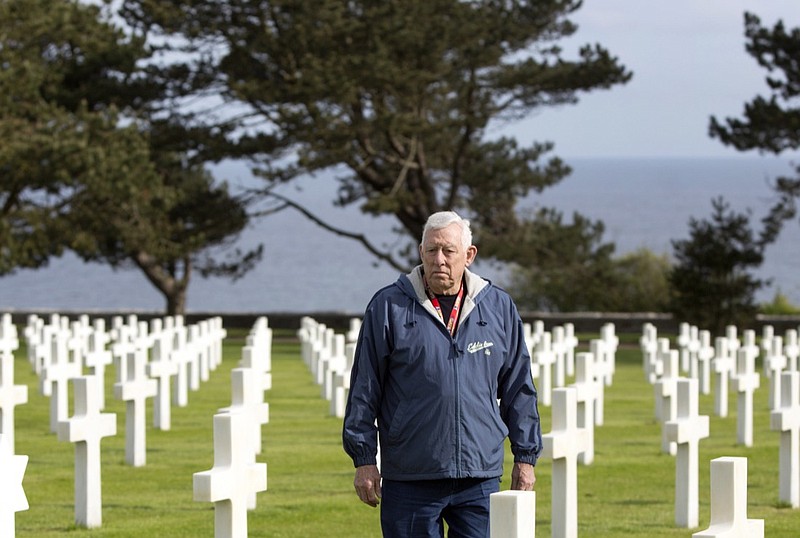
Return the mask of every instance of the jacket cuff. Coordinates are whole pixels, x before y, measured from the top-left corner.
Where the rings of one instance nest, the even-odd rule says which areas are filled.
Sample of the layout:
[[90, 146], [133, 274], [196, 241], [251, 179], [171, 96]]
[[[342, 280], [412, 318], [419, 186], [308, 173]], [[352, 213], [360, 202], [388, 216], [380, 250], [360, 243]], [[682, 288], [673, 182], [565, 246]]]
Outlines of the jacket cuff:
[[367, 465], [377, 465], [377, 458], [373, 456], [374, 457], [361, 457], [353, 459], [354, 467], [359, 467]]
[[529, 455], [518, 455], [514, 457], [514, 463], [526, 463], [535, 466], [537, 461], [537, 457], [534, 453]]

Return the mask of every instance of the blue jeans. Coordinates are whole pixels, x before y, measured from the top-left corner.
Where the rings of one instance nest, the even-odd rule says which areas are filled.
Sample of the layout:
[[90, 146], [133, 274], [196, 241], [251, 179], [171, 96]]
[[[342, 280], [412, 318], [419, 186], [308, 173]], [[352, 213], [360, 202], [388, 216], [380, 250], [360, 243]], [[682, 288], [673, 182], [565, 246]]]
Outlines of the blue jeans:
[[499, 491], [500, 483], [499, 478], [466, 478], [417, 481], [400, 481], [382, 480], [381, 525], [384, 538], [431, 538], [444, 536], [444, 521], [449, 527], [448, 538], [489, 538], [489, 494]]

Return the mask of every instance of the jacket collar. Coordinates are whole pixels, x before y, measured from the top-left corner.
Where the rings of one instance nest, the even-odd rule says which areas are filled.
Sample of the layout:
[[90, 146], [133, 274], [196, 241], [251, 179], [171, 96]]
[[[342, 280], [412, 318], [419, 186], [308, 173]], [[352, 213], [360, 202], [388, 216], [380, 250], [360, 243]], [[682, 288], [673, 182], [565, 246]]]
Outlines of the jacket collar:
[[[464, 276], [466, 287], [466, 292], [461, 308], [461, 320], [465, 319], [474, 308], [479, 295], [483, 289], [490, 285], [489, 281], [470, 271], [465, 269]], [[423, 271], [421, 263], [405, 276], [412, 285], [414, 293], [418, 302], [438, 320], [438, 314], [432, 303], [426, 293], [422, 277]]]

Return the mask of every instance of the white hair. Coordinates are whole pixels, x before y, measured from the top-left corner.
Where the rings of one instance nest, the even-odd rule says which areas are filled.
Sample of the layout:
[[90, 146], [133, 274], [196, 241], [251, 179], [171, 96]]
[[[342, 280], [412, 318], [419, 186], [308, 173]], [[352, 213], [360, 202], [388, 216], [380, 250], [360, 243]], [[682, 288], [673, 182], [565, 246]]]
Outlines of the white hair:
[[444, 229], [454, 223], [458, 224], [461, 229], [462, 248], [466, 249], [472, 245], [472, 233], [470, 227], [470, 221], [463, 218], [453, 211], [442, 211], [431, 214], [427, 220], [423, 230], [421, 245], [425, 243], [425, 238], [430, 230]]

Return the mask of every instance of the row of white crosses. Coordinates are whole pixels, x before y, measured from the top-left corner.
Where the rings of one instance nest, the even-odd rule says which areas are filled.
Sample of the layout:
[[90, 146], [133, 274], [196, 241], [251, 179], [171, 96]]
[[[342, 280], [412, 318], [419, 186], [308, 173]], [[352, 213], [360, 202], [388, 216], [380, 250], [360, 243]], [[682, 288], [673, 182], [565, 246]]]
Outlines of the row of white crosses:
[[14, 427], [14, 408], [27, 402], [27, 386], [14, 384], [14, 351], [20, 346], [16, 327], [12, 322], [10, 314], [5, 314], [0, 317], [0, 536], [13, 538], [15, 534], [15, 513], [29, 508], [22, 483], [29, 456], [15, 454]]
[[[221, 348], [225, 333], [220, 318], [214, 318], [186, 327], [181, 317], [152, 320], [150, 325], [131, 316], [113, 318], [111, 330], [106, 331], [104, 320], [97, 318], [92, 324], [86, 315], [71, 323], [67, 317], [52, 314], [48, 323], [37, 316], [30, 316], [24, 331], [28, 346], [28, 356], [33, 370], [39, 375], [41, 393], [51, 398], [50, 428], [61, 440], [75, 443], [75, 519], [77, 524], [90, 528], [102, 525], [100, 444], [101, 438], [117, 434], [116, 414], [101, 413], [105, 406], [105, 370], [113, 361], [116, 367], [115, 396], [126, 403], [126, 437], [125, 462], [133, 466], [141, 466], [146, 464], [146, 430], [145, 405], [147, 399], [155, 397], [154, 424], [157, 429], [170, 430], [170, 378], [175, 378], [176, 388], [181, 386], [180, 371], [196, 372], [198, 380], [203, 378], [203, 368], [214, 369], [222, 360]], [[74, 416], [67, 417], [68, 389], [70, 381], [74, 387]]]
[[[697, 444], [709, 434], [708, 417], [698, 415], [697, 402], [702, 376], [702, 355], [709, 342], [699, 331], [699, 345], [688, 351], [687, 338], [682, 339], [688, 355], [690, 378], [681, 378], [678, 373], [678, 351], [669, 349], [669, 339], [658, 339], [654, 346], [655, 334], [652, 327], [645, 325], [641, 342], [645, 360], [645, 372], [660, 374], [655, 382], [656, 414], [664, 423], [662, 449], [678, 456], [676, 464], [676, 494], [675, 498], [676, 524], [690, 528], [697, 525]], [[727, 416], [728, 378], [738, 395], [737, 439], [740, 444], [752, 446], [753, 393], [759, 386], [759, 376], [755, 371], [755, 360], [759, 353], [753, 331], [744, 331], [742, 343], [738, 342], [736, 328], [727, 327], [726, 336], [717, 338], [711, 356], [711, 369], [715, 374], [715, 412], [722, 417]], [[780, 470], [780, 498], [794, 507], [800, 506], [800, 442], [800, 372], [789, 371], [780, 373], [783, 382], [780, 402], [771, 404], [771, 429], [781, 431]], [[744, 460], [744, 471], [715, 471], [712, 463], [712, 526], [707, 530], [694, 536], [722, 536], [732, 528], [738, 529], [742, 536], [763, 536], [763, 521], [747, 520], [745, 509], [738, 505], [746, 502], [746, 460]], [[767, 357], [781, 347], [769, 342], [762, 345]], [[732, 504], [736, 500], [737, 509], [726, 511], [715, 506]], [[721, 498], [727, 495], [727, 500], [716, 503], [714, 496]], [[714, 478], [715, 474], [725, 474], [727, 478]], [[691, 335], [689, 331], [682, 329], [682, 336]], [[734, 494], [734, 473], [738, 484]], [[696, 359], [699, 368], [692, 367]], [[788, 332], [791, 342], [793, 331]], [[778, 376], [777, 368], [772, 374]]]
[[[552, 402], [552, 392], [554, 388], [560, 388], [566, 386], [566, 378], [574, 376], [576, 368], [576, 352], [579, 342], [575, 334], [574, 325], [570, 323], [555, 327], [550, 331], [546, 331], [544, 324], [540, 319], [531, 324], [526, 322], [523, 326], [526, 344], [531, 360], [531, 372], [536, 383], [540, 405], [550, 406]], [[602, 378], [606, 387], [611, 384], [613, 376], [615, 356], [618, 343], [612, 322], [601, 327], [600, 339], [590, 341], [590, 347], [594, 357], [594, 371], [597, 376]], [[602, 424], [602, 402], [597, 408], [598, 424]]]
[[[564, 327], [563, 338], [558, 327], [552, 332], [558, 342], [566, 342], [571, 351], [569, 355], [564, 352], [564, 372], [574, 376], [574, 382], [568, 386], [547, 387], [544, 391], [550, 390], [552, 421], [552, 431], [544, 436], [542, 458], [552, 459], [551, 505], [552, 537], [557, 538], [577, 537], [578, 533], [578, 503], [577, 464], [590, 465], [594, 460], [594, 426], [603, 423], [602, 404], [604, 387], [611, 384], [615, 367], [615, 357], [618, 345], [614, 325], [610, 323], [603, 326], [599, 338], [589, 341], [589, 352], [575, 352], [578, 343], [570, 324]], [[534, 535], [535, 494], [531, 492], [501, 492], [491, 496], [491, 537], [517, 537]], [[547, 386], [550, 379], [547, 370], [558, 363], [558, 346], [553, 350], [551, 337], [540, 321], [532, 325], [525, 325], [526, 340], [531, 351], [533, 373], [540, 382], [537, 386], [540, 396], [543, 391], [540, 385]], [[556, 365], [555, 381], [563, 383]]]
[[315, 381], [321, 388], [321, 394], [330, 404], [330, 414], [338, 418], [344, 418], [346, 401], [350, 386], [350, 376], [354, 359], [356, 342], [362, 321], [358, 318], [352, 318], [347, 332], [343, 334], [337, 334], [333, 329], [307, 316], [301, 319], [301, 326], [297, 333], [301, 344], [301, 355], [305, 363], [310, 370]]
[[[552, 459], [552, 501], [551, 505], [552, 537], [562, 538], [578, 536], [578, 500], [577, 464], [590, 465], [594, 460], [594, 427], [603, 423], [603, 403], [604, 387], [611, 384], [618, 341], [613, 324], [606, 324], [601, 328], [600, 338], [591, 340], [589, 344], [590, 352], [575, 352], [579, 343], [571, 324], [554, 328], [552, 334], [558, 344], [553, 347], [550, 333], [545, 331], [541, 321], [530, 325], [525, 324], [525, 333], [532, 359], [532, 370], [540, 397], [550, 401], [552, 417], [552, 432], [543, 436], [542, 458]], [[535, 496], [529, 492], [503, 492], [491, 498], [496, 512], [492, 517], [492, 536], [526, 536], [535, 524], [525, 517], [508, 519], [502, 514], [525, 507], [535, 506]], [[567, 387], [562, 373], [574, 378], [574, 382]], [[556, 380], [556, 389], [549, 384], [552, 377]], [[555, 366], [555, 374], [551, 377], [549, 370]]]
[[255, 462], [262, 449], [262, 426], [269, 422], [269, 406], [264, 400], [264, 393], [271, 388], [271, 359], [272, 333], [266, 317], [259, 317], [247, 337], [239, 366], [231, 370], [231, 406], [220, 409], [213, 417], [214, 466], [209, 470], [193, 474], [193, 493], [195, 501], [213, 502], [215, 511], [215, 538], [246, 538], [248, 534], [247, 527], [247, 511], [256, 508], [256, 493], [267, 490], [267, 464]]

